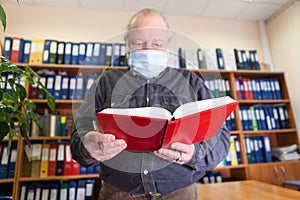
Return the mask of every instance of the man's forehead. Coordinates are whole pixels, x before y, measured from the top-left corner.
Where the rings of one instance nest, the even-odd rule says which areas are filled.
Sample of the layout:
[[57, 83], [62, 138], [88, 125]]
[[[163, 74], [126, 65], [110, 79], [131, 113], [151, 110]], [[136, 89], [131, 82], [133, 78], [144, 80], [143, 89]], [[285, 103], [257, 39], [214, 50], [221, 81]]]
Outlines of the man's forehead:
[[167, 39], [168, 31], [166, 29], [158, 28], [151, 28], [149, 27], [147, 28], [131, 29], [128, 33], [128, 35], [130, 39], [149, 38], [149, 37], [153, 39], [157, 38], [158, 39]]

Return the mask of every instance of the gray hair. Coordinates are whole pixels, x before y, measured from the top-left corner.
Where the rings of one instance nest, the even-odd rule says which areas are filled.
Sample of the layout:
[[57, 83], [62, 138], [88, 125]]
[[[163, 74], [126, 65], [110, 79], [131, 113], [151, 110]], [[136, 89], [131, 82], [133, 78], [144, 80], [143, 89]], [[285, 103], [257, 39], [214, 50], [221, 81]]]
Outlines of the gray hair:
[[143, 9], [134, 14], [130, 19], [126, 27], [126, 35], [125, 33], [124, 38], [125, 42], [128, 38], [128, 34], [137, 19], [142, 16], [150, 16], [154, 14], [160, 16], [163, 20], [167, 28], [169, 28], [168, 22], [167, 21], [165, 17], [160, 11], [150, 8], [147, 8]]

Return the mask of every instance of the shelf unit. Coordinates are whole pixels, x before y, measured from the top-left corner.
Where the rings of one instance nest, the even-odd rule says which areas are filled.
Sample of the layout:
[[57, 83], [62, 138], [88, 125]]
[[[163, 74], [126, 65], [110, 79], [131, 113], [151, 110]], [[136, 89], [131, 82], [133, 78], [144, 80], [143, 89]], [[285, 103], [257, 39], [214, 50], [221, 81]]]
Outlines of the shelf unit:
[[[238, 136], [241, 147], [242, 164], [235, 166], [227, 166], [215, 168], [215, 170], [221, 173], [222, 177], [232, 180], [245, 180], [252, 179], [274, 184], [281, 185], [283, 180], [287, 180], [300, 179], [300, 174], [296, 171], [300, 166], [300, 161], [276, 163], [270, 163], [248, 164], [247, 159], [244, 138], [245, 135], [251, 135], [255, 136], [266, 135], [270, 136], [271, 147], [278, 146], [289, 145], [297, 143], [299, 152], [299, 140], [296, 127], [295, 126], [295, 121], [286, 83], [285, 81], [284, 72], [243, 71], [209, 70], [193, 70], [198, 76], [227, 78], [229, 80], [230, 90], [230, 96], [237, 100], [235, 84], [235, 77], [262, 78], [276, 78], [279, 80], [283, 98], [282, 100], [240, 100], [239, 105], [234, 111], [235, 115], [236, 131], [231, 131], [230, 134]], [[291, 128], [289, 129], [272, 130], [250, 131], [244, 131], [242, 128], [241, 120], [239, 116], [239, 106], [261, 104], [278, 104], [282, 103], [286, 105], [289, 117]], [[14, 139], [18, 144], [17, 159], [14, 179], [8, 179], [0, 180], [0, 186], [8, 183], [13, 185], [13, 199], [18, 199], [21, 188], [21, 184], [29, 182], [45, 182], [53, 180], [73, 180], [85, 178], [97, 178], [98, 174], [79, 175], [69, 176], [57, 176], [44, 178], [34, 177], [22, 177], [22, 172], [24, 156], [25, 156], [24, 151], [25, 142], [23, 138], [19, 137]], [[35, 71], [43, 69], [49, 69], [56, 72], [65, 71], [70, 74], [76, 74], [80, 71], [86, 75], [92, 73], [114, 69], [117, 67], [86, 66], [45, 64], [41, 65], [29, 65]], [[56, 109], [63, 114], [72, 114], [72, 103], [79, 107], [83, 100], [56, 100]], [[70, 137], [30, 137], [31, 142], [50, 140], [64, 140], [68, 141]], [[31, 100], [40, 107], [46, 107], [46, 100], [36, 99]], [[274, 170], [276, 179], [274, 179]]]

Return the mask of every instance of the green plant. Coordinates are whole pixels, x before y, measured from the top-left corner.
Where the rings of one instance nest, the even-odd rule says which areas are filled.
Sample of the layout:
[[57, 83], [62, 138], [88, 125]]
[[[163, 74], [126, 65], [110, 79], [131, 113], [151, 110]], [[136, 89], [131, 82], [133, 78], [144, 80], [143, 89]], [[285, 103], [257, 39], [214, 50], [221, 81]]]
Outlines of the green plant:
[[[0, 143], [4, 137], [8, 135], [8, 149], [10, 149], [13, 137], [16, 135], [16, 129], [15, 122], [17, 122], [21, 135], [26, 141], [30, 145], [27, 133], [29, 132], [30, 128], [30, 121], [33, 120], [38, 126], [42, 131], [42, 126], [40, 118], [38, 114], [33, 111], [36, 107], [36, 104], [27, 98], [27, 93], [23, 83], [21, 84], [25, 79], [28, 84], [37, 84], [45, 93], [47, 97], [47, 102], [49, 107], [53, 112], [55, 109], [55, 100], [53, 96], [49, 93], [45, 87], [39, 80], [40, 76], [36, 73], [27, 65], [22, 66], [18, 66], [12, 63], [5, 57], [1, 56], [0, 73], [0, 82], [1, 86], [8, 85], [11, 90], [5, 90], [3, 86], [0, 89]], [[14, 77], [5, 79], [5, 81], [3, 77], [8, 77], [7, 74], [12, 74]]]
[[[0, 143], [8, 135], [8, 150], [10, 150], [11, 145], [13, 137], [16, 135], [17, 130], [15, 124], [18, 126], [21, 136], [25, 139], [27, 144], [31, 145], [27, 134], [30, 129], [30, 121], [34, 121], [38, 126], [41, 131], [42, 127], [40, 116], [32, 110], [36, 109], [36, 104], [27, 98], [27, 93], [25, 88], [23, 84], [21, 84], [23, 80], [27, 82], [27, 84], [37, 84], [45, 93], [47, 97], [47, 103], [50, 109], [53, 111], [55, 110], [55, 100], [53, 96], [49, 93], [45, 87], [39, 80], [40, 76], [36, 73], [27, 65], [22, 66], [18, 66], [12, 63], [5, 57], [1, 56], [0, 71], [0, 85], [3, 87], [0, 87]], [[6, 26], [6, 14], [1, 4], [0, 5], [0, 20], [5, 32]], [[3, 78], [8, 76], [6, 74], [12, 74], [13, 78]], [[10, 90], [6, 90], [4, 86], [9, 86]], [[19, 0], [16, 0], [18, 4], [19, 4]]]

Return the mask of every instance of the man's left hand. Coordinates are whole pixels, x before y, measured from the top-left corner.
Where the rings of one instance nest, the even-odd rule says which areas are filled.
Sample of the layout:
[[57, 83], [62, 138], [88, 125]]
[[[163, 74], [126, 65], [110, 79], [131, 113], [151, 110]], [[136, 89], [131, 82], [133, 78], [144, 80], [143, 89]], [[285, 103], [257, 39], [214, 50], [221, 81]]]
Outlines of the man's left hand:
[[194, 145], [189, 145], [177, 142], [173, 143], [172, 143], [168, 149], [164, 148], [162, 148], [154, 152], [155, 155], [163, 159], [167, 160], [171, 162], [174, 162], [178, 164], [183, 164], [188, 162], [192, 157], [194, 153], [195, 149]]

